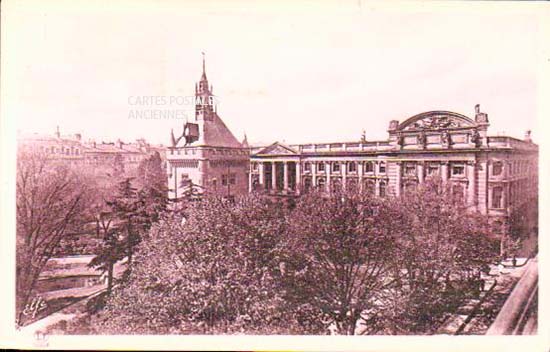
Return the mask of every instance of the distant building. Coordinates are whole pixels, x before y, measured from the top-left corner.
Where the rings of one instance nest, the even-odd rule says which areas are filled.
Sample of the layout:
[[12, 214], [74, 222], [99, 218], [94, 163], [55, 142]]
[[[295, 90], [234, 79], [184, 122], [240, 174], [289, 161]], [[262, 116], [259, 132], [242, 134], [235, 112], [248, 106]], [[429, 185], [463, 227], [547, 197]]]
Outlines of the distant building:
[[181, 134], [177, 139], [172, 130], [171, 137], [171, 143], [166, 152], [168, 177], [169, 199], [177, 199], [183, 197], [187, 192], [210, 193], [230, 197], [248, 192], [249, 149], [246, 139], [242, 143], [237, 140], [218, 115], [211, 87], [206, 76], [204, 58], [203, 59], [203, 70], [201, 78], [195, 89], [195, 96], [196, 100], [194, 121], [185, 123]]
[[125, 143], [120, 140], [113, 142], [98, 142], [91, 140], [83, 143], [81, 134], [67, 135], [61, 135], [58, 126], [54, 135], [42, 135], [36, 134], [24, 135], [18, 138], [19, 148], [41, 152], [53, 159], [69, 165], [82, 167], [89, 166], [95, 168], [100, 171], [111, 166], [117, 157], [128, 170], [136, 169], [140, 162], [156, 151], [158, 151], [164, 161], [165, 159], [165, 148], [162, 146], [155, 146], [148, 143], [144, 140], [140, 139], [133, 143]]

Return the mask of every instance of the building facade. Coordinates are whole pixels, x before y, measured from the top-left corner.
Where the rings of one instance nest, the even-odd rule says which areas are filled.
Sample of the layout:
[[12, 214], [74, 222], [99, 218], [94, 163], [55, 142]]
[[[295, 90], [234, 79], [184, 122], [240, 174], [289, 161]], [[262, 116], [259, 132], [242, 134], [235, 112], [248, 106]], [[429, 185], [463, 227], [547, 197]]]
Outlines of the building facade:
[[96, 173], [103, 173], [108, 172], [114, 163], [119, 161], [126, 170], [131, 171], [136, 169], [142, 160], [146, 158], [155, 152], [158, 152], [163, 160], [165, 160], [165, 147], [152, 145], [143, 139], [139, 139], [134, 142], [126, 143], [119, 139], [115, 142], [97, 142], [93, 140], [85, 141], [82, 140], [82, 135], [78, 133], [73, 135], [62, 135], [58, 126], [54, 135], [41, 135], [35, 134], [23, 135], [18, 138], [18, 149], [42, 153], [53, 160], [68, 165], [92, 170]]
[[390, 120], [387, 140], [367, 141], [364, 137], [357, 141], [286, 145], [278, 142], [262, 147], [249, 147], [246, 138], [241, 143], [237, 140], [218, 115], [211, 88], [207, 79], [203, 60], [203, 72], [195, 90], [196, 101], [194, 121], [185, 123], [178, 138], [171, 132], [171, 144], [167, 151], [167, 168], [170, 199], [178, 199], [193, 191], [231, 197], [253, 191], [264, 192], [274, 196], [294, 197], [315, 188], [328, 192], [352, 187], [369, 192], [378, 197], [399, 196], [432, 177], [438, 177], [450, 184], [453, 194], [462, 197], [469, 208], [491, 216], [495, 234], [509, 233], [515, 216], [532, 231], [537, 222], [536, 210], [529, 216], [517, 213], [538, 201], [538, 146], [532, 142], [528, 131], [523, 141], [509, 136], [488, 136], [489, 119], [487, 114], [480, 111], [479, 105], [475, 105], [475, 114], [473, 118], [458, 113], [446, 111], [431, 111], [415, 115], [402, 121]]
[[172, 129], [171, 136], [171, 144], [167, 150], [167, 164], [169, 199], [179, 199], [188, 194], [205, 192], [230, 197], [248, 192], [249, 149], [245, 139], [242, 143], [237, 140], [218, 115], [214, 97], [206, 75], [204, 59], [203, 57], [203, 70], [201, 78], [195, 88], [195, 116], [194, 121], [184, 123], [181, 135], [176, 138]]
[[[399, 196], [434, 176], [451, 183], [453, 193], [462, 197], [471, 209], [490, 215], [494, 233], [509, 233], [515, 211], [535, 203], [538, 198], [538, 147], [531, 140], [529, 131], [524, 140], [501, 136], [487, 136], [489, 124], [488, 116], [476, 105], [474, 119], [457, 113], [445, 111], [430, 111], [413, 116], [402, 122], [390, 121], [387, 141], [366, 141], [363, 137], [360, 141], [287, 145], [275, 143], [266, 147], [252, 149], [250, 166], [249, 189], [264, 191], [274, 195], [295, 196], [314, 188], [326, 191], [356, 187], [382, 197], [390, 194]], [[527, 227], [536, 226], [536, 214], [522, 215], [521, 221], [531, 223]]]

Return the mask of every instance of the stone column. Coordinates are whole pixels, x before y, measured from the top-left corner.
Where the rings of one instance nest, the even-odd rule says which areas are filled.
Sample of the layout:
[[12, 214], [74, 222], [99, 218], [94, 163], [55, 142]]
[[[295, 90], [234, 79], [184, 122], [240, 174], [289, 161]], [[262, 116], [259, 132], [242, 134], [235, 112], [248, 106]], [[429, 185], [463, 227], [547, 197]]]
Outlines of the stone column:
[[249, 193], [252, 192], [253, 183], [252, 182], [253, 176], [252, 169], [253, 171], [253, 167], [251, 164], [248, 173], [248, 185]]
[[259, 181], [262, 188], [264, 189], [266, 188], [265, 175], [265, 164], [264, 162], [260, 162], [259, 165]]
[[401, 168], [401, 163], [403, 162], [398, 161], [396, 164], [396, 186], [395, 193], [398, 198], [401, 194], [401, 179], [402, 175]]
[[364, 170], [363, 165], [364, 167], [364, 162], [362, 161], [358, 161], [357, 169], [358, 175], [359, 189], [362, 193], [363, 189], [363, 174]]
[[312, 184], [312, 188], [315, 189], [316, 189], [317, 185], [316, 179], [317, 167], [317, 163], [313, 161], [311, 162], [311, 166]]
[[347, 181], [347, 166], [348, 166], [347, 162], [344, 161], [342, 164], [342, 169], [343, 167], [342, 174], [342, 190], [346, 191]]
[[289, 186], [288, 173], [288, 163], [289, 162], [285, 161], [283, 163], [283, 189], [284, 191], [288, 191]]
[[330, 162], [326, 162], [325, 164], [326, 182], [326, 189], [327, 193], [330, 193], [330, 189], [331, 179], [330, 174], [331, 176], [331, 164]]
[[475, 161], [470, 161], [467, 165], [467, 171], [468, 184], [467, 191], [467, 204], [470, 206], [475, 206], [476, 186], [476, 165]]
[[295, 178], [295, 190], [297, 194], [299, 194], [301, 190], [301, 161], [297, 161], [295, 164], [296, 175]]
[[276, 165], [275, 161], [272, 161], [271, 165], [272, 169], [272, 178], [271, 180], [272, 184], [272, 188], [275, 192], [277, 190], [276, 175]]
[[441, 170], [441, 177], [443, 182], [447, 182], [449, 177], [449, 162], [446, 161], [442, 163]]
[[418, 162], [417, 165], [417, 171], [418, 181], [419, 183], [423, 183], [424, 181], [424, 162]]

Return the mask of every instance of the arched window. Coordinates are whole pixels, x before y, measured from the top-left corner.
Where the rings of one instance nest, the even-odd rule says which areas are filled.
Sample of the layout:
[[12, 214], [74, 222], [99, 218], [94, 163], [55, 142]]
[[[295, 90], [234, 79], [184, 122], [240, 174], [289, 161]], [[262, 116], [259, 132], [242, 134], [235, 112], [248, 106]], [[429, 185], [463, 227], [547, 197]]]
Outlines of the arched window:
[[502, 174], [503, 168], [503, 163], [500, 161], [496, 162], [494, 162], [492, 168], [492, 172], [493, 176], [497, 176]]
[[501, 186], [497, 186], [492, 189], [492, 208], [503, 208], [503, 189]]
[[310, 178], [308, 177], [306, 178], [304, 178], [304, 187], [305, 191], [309, 191], [311, 188], [312, 183]]
[[331, 188], [332, 192], [338, 192], [342, 190], [342, 182], [340, 178], [335, 178], [331, 180]]
[[317, 187], [320, 189], [324, 190], [326, 182], [324, 178], [321, 177], [317, 179]]
[[385, 197], [386, 195], [386, 183], [385, 181], [381, 181], [379, 185], [379, 196], [381, 197]]
[[451, 190], [453, 198], [453, 199], [458, 200], [462, 200], [464, 197], [464, 190], [463, 186], [459, 184], [456, 184], [452, 186], [452, 190]]
[[364, 191], [367, 193], [375, 195], [375, 182], [374, 180], [366, 179], [363, 183]]

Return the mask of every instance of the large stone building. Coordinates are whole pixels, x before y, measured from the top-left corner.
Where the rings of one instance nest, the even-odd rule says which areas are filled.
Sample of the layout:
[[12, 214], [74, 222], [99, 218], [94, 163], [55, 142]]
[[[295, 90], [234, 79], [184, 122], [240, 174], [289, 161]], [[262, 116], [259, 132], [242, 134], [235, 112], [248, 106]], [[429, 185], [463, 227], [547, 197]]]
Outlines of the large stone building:
[[[523, 209], [528, 205], [535, 204], [538, 197], [538, 147], [531, 140], [529, 131], [524, 140], [501, 136], [487, 136], [487, 130], [489, 125], [488, 116], [476, 105], [474, 119], [457, 113], [445, 111], [430, 111], [413, 116], [402, 122], [390, 121], [387, 141], [367, 141], [363, 138], [359, 141], [289, 145], [274, 143], [266, 147], [252, 149], [251, 156], [249, 188], [262, 190], [271, 194], [293, 196], [314, 188], [329, 192], [336, 189], [354, 187], [372, 192], [376, 196], [384, 197], [389, 194], [400, 196], [409, 189], [436, 175], [452, 185], [453, 193], [462, 196], [471, 208], [492, 216], [494, 233], [508, 233], [511, 225], [510, 220], [516, 210]], [[529, 231], [536, 225], [536, 210], [528, 215], [521, 215], [521, 221], [528, 223]]]
[[[454, 194], [462, 197], [470, 208], [491, 216], [495, 233], [509, 233], [511, 220], [517, 209], [526, 209], [528, 204], [535, 204], [538, 197], [538, 146], [532, 142], [528, 131], [524, 140], [503, 136], [488, 136], [489, 119], [487, 114], [480, 111], [478, 104], [473, 119], [458, 113], [446, 111], [430, 111], [413, 116], [401, 122], [394, 120], [389, 122], [388, 139], [380, 141], [366, 141], [364, 137], [357, 141], [287, 145], [277, 142], [268, 146], [251, 148], [246, 141], [239, 142], [219, 117], [205, 72], [203, 59], [203, 72], [196, 89], [196, 108], [194, 121], [185, 123], [181, 134], [177, 139], [172, 131], [172, 142], [167, 152], [169, 197], [176, 200], [192, 190], [230, 197], [252, 191], [265, 192], [274, 196], [294, 197], [314, 188], [329, 192], [338, 189], [356, 187], [380, 197], [390, 195], [399, 196], [430, 178], [436, 176], [450, 183]], [[528, 223], [531, 231], [536, 224], [536, 209], [527, 219], [524, 213], [521, 222]]]
[[242, 143], [237, 140], [218, 115], [214, 97], [206, 75], [205, 66], [203, 57], [203, 70], [201, 78], [195, 88], [195, 121], [185, 123], [181, 135], [177, 138], [171, 132], [171, 143], [167, 151], [167, 164], [169, 195], [169, 199], [178, 199], [192, 192], [201, 193], [205, 191], [209, 193], [230, 197], [248, 192], [249, 149], [245, 139]]

